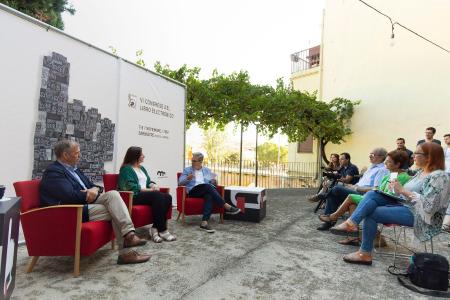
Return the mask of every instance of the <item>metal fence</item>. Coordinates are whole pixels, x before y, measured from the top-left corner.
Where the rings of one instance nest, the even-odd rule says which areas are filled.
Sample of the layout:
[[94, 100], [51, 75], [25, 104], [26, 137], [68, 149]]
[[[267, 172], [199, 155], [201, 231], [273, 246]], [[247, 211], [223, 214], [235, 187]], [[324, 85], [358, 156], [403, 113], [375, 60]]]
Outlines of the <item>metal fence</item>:
[[[317, 163], [300, 162], [282, 163], [263, 161], [258, 161], [258, 167], [254, 161], [242, 161], [242, 168], [238, 162], [225, 161], [206, 161], [202, 164], [210, 169], [216, 174], [220, 185], [228, 186], [232, 185], [243, 186], [255, 186], [267, 188], [307, 188], [318, 187], [319, 181], [318, 172], [319, 168]], [[192, 164], [188, 160], [186, 166]]]
[[302, 71], [316, 67], [320, 65], [320, 46], [317, 46], [307, 49], [291, 54], [291, 73]]

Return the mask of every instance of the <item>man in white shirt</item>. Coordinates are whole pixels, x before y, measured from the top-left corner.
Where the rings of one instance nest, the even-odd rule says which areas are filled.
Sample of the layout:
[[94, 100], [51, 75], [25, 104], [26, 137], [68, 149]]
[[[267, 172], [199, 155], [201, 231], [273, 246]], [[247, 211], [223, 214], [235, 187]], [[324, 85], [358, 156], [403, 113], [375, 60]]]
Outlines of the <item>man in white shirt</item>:
[[446, 134], [445, 136], [444, 134], [444, 141], [445, 145], [444, 149], [445, 163], [445, 169], [446, 173], [450, 176], [450, 134]]
[[[386, 149], [382, 148], [375, 148], [369, 155], [369, 159], [371, 164], [369, 168], [355, 185], [351, 184], [341, 185], [337, 185], [331, 189], [327, 196], [327, 200], [325, 208], [325, 215], [329, 215], [335, 212], [349, 194], [363, 194], [368, 191], [379, 186], [382, 178], [389, 173], [384, 164], [387, 153]], [[328, 230], [334, 226], [335, 222], [328, 221], [323, 223], [316, 229], [323, 231]]]
[[[445, 160], [445, 171], [450, 178], [450, 134], [445, 134], [444, 136], [444, 140], [445, 146], [443, 147]], [[448, 232], [450, 232], [450, 204], [447, 210], [446, 215], [444, 218], [442, 229]], [[450, 247], [450, 243], [449, 241], [449, 245]]]

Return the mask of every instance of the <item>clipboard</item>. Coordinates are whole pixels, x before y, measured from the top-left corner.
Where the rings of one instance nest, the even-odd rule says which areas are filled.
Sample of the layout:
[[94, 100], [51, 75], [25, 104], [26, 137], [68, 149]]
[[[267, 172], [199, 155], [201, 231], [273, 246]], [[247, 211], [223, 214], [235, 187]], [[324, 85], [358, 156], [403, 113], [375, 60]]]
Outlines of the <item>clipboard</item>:
[[379, 190], [375, 190], [375, 192], [376, 192], [383, 195], [388, 197], [390, 201], [391, 200], [400, 203], [404, 203], [408, 202], [408, 200], [399, 196], [384, 192], [384, 191]]

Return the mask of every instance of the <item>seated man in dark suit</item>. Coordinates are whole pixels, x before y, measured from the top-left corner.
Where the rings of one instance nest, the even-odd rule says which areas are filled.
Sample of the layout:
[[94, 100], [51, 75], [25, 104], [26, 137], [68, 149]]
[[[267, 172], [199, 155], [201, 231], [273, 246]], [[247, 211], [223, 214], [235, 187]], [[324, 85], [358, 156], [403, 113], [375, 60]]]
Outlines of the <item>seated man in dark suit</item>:
[[112, 225], [119, 247], [118, 264], [128, 264], [145, 262], [150, 259], [150, 255], [141, 255], [129, 248], [143, 245], [147, 242], [141, 239], [134, 234], [135, 230], [127, 208], [118, 192], [112, 191], [106, 193], [102, 193], [103, 189], [102, 187], [94, 185], [76, 166], [81, 157], [79, 145], [75, 142], [66, 140], [62, 140], [55, 144], [54, 149], [57, 160], [46, 169], [40, 184], [40, 202], [41, 206], [50, 206], [64, 204], [80, 204], [84, 205], [83, 214], [83, 222], [90, 220], [111, 220]]

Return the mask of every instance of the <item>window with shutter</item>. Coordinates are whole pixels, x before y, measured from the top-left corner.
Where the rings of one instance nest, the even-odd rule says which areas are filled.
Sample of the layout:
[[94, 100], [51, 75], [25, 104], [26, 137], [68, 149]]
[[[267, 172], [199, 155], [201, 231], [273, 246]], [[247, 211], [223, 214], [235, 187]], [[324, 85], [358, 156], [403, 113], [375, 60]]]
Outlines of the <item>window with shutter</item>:
[[313, 151], [313, 140], [312, 136], [309, 136], [305, 141], [300, 143], [299, 141], [297, 151], [299, 153], [312, 153]]

